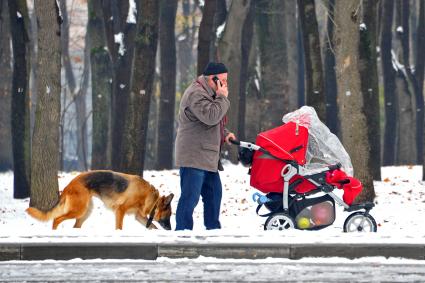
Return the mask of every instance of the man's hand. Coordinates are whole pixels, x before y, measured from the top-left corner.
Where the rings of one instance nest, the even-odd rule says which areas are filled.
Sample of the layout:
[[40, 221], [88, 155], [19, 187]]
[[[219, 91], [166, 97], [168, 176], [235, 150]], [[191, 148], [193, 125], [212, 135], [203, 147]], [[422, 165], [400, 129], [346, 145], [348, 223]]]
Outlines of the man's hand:
[[236, 140], [236, 135], [235, 137], [234, 133], [229, 133], [225, 138], [225, 142], [230, 145], [231, 144], [230, 140]]
[[217, 80], [217, 92], [216, 90], [217, 95], [221, 95], [225, 97], [228, 97], [228, 91], [227, 84], [221, 84], [223, 83], [219, 80]]

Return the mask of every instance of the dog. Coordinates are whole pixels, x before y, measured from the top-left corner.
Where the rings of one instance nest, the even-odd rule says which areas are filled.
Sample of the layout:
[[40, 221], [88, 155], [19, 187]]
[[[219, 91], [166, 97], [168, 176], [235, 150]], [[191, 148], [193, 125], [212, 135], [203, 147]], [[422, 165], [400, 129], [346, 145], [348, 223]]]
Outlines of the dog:
[[171, 230], [170, 217], [172, 213], [171, 204], [174, 195], [160, 196], [159, 191], [141, 177], [107, 170], [95, 170], [79, 174], [65, 188], [61, 194], [58, 203], [48, 211], [42, 211], [34, 207], [30, 207], [26, 210], [29, 215], [41, 221], [46, 221], [53, 219], [52, 229], [55, 230], [62, 221], [69, 219], [76, 219], [74, 228], [80, 228], [84, 222], [89, 216], [93, 207], [92, 200], [92, 196], [97, 196], [104, 202], [105, 206], [113, 210], [115, 214], [115, 228], [122, 230], [124, 214], [135, 213], [137, 220], [148, 228], [158, 229], [151, 221], [156, 220], [164, 229]]

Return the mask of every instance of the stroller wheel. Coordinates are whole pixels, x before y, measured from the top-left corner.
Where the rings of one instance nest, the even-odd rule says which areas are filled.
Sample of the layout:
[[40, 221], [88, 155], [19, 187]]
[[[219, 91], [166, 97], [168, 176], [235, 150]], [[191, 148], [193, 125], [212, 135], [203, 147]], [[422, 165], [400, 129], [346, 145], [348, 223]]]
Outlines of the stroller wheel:
[[292, 217], [285, 213], [275, 213], [268, 217], [266, 221], [264, 226], [264, 230], [283, 230], [292, 229], [295, 227], [295, 223]]
[[369, 214], [365, 215], [364, 212], [358, 211], [349, 215], [345, 221], [344, 224], [343, 228], [344, 232], [376, 232], [377, 230], [377, 225], [375, 219], [370, 215]]

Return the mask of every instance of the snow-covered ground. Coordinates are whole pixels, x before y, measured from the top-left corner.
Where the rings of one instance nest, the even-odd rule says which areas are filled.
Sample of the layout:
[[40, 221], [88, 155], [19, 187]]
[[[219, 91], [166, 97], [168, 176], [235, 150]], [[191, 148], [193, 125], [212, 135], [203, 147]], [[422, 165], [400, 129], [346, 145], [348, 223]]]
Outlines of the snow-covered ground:
[[[21, 242], [65, 241], [110, 242], [174, 242], [179, 241], [220, 242], [303, 243], [317, 242], [346, 243], [425, 243], [425, 230], [423, 223], [425, 216], [425, 185], [421, 178], [422, 166], [382, 167], [382, 182], [375, 182], [376, 206], [371, 212], [378, 225], [378, 233], [343, 233], [342, 226], [345, 219], [349, 214], [338, 206], [335, 224], [320, 231], [263, 231], [265, 219], [256, 215], [257, 204], [252, 201], [252, 194], [257, 191], [249, 186], [249, 177], [246, 166], [225, 164], [225, 171], [221, 173], [223, 188], [223, 197], [221, 211], [222, 230], [206, 231], [203, 225], [202, 200], [197, 206], [194, 216], [195, 223], [193, 231], [179, 231], [147, 230], [136, 221], [132, 215], [127, 215], [124, 219], [124, 230], [115, 232], [115, 222], [113, 213], [105, 208], [102, 202], [95, 198], [93, 212], [81, 229], [73, 229], [74, 220], [64, 221], [55, 232], [51, 230], [51, 222], [43, 223], [31, 218], [25, 212], [30, 200], [13, 200], [13, 173], [0, 173], [0, 242], [16, 241]], [[174, 193], [175, 197], [172, 203], [173, 211], [175, 211], [180, 192], [178, 170], [167, 171], [146, 171], [143, 176], [164, 194]], [[78, 173], [63, 173], [59, 175], [59, 185], [62, 190]], [[173, 215], [171, 225], [175, 228], [175, 220]]]

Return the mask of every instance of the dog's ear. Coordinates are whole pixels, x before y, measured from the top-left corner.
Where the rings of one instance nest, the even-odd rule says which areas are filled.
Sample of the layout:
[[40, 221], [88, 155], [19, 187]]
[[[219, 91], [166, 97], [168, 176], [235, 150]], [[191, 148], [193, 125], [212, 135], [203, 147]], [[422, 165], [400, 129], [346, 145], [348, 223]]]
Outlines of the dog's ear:
[[170, 193], [172, 194], [169, 194], [166, 198], [165, 196], [164, 202], [164, 206], [168, 206], [171, 202], [174, 196], [174, 194]]

